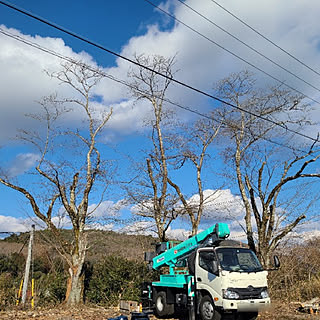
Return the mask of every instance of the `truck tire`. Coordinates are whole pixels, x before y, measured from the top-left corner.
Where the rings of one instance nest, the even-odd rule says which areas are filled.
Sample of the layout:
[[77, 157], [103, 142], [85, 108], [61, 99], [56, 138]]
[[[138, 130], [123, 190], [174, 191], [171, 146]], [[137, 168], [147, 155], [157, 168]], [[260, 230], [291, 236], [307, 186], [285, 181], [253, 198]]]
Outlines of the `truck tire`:
[[221, 320], [222, 316], [220, 312], [216, 309], [212, 300], [210, 296], [206, 295], [207, 296], [202, 297], [200, 301], [200, 307], [199, 305], [200, 315], [202, 320]]
[[166, 293], [167, 292], [161, 291], [160, 291], [156, 293], [155, 302], [155, 312], [156, 316], [160, 317], [164, 317], [168, 316], [173, 315], [174, 311], [174, 304], [167, 304]]

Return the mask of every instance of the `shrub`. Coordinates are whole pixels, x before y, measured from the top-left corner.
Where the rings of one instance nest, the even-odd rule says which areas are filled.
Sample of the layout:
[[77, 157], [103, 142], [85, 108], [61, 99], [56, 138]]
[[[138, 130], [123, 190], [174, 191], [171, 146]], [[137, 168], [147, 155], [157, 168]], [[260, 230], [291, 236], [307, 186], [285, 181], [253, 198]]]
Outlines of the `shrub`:
[[11, 274], [12, 276], [16, 277], [20, 273], [23, 271], [25, 263], [25, 259], [22, 254], [15, 253], [13, 253], [9, 255], [3, 255], [5, 254], [0, 255], [0, 273], [6, 272]]
[[65, 273], [50, 273], [48, 274], [41, 274], [41, 275], [36, 282], [36, 297], [38, 305], [44, 305], [50, 303], [55, 304], [63, 302], [65, 298], [66, 292], [67, 281], [67, 277]]
[[103, 260], [98, 262], [93, 266], [91, 275], [87, 283], [85, 294], [87, 302], [103, 305], [113, 305], [119, 302], [120, 299], [129, 300], [139, 300], [140, 296], [140, 284], [143, 282], [144, 274], [146, 274], [146, 266], [142, 263], [138, 263], [134, 261], [130, 261], [118, 256], [108, 256]]
[[317, 241], [312, 241], [308, 242], [303, 245], [298, 245], [282, 248], [281, 253], [279, 254], [281, 262], [280, 270], [271, 272], [269, 272], [269, 289], [272, 298], [278, 299], [284, 301], [305, 301], [320, 296], [320, 269], [319, 240]]
[[13, 276], [9, 273], [8, 272], [4, 272], [0, 274], [0, 310], [2, 310], [10, 306], [15, 304], [16, 298], [16, 293], [17, 283]]

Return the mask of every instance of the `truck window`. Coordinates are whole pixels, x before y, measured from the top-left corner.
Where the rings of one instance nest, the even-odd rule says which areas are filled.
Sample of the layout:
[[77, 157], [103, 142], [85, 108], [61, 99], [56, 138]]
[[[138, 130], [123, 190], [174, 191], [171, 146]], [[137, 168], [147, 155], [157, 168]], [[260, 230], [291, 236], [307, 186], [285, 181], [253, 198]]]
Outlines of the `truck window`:
[[263, 270], [261, 265], [255, 254], [249, 249], [243, 248], [218, 248], [217, 253], [220, 265], [223, 269], [228, 271], [249, 272], [255, 272]]
[[214, 273], [213, 266], [213, 260], [216, 260], [216, 257], [214, 252], [212, 251], [200, 251], [199, 254], [199, 266], [205, 270], [211, 273]]

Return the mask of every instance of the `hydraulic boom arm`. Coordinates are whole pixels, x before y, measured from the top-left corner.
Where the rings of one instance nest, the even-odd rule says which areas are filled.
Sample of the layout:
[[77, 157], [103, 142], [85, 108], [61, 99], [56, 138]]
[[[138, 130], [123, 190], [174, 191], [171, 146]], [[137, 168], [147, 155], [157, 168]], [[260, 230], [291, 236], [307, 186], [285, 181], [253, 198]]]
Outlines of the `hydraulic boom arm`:
[[190, 254], [194, 250], [197, 248], [209, 238], [211, 237], [213, 242], [227, 238], [229, 236], [230, 232], [228, 225], [224, 223], [218, 223], [183, 242], [153, 258], [153, 262], [152, 267], [156, 270], [165, 265], [174, 266], [177, 262]]

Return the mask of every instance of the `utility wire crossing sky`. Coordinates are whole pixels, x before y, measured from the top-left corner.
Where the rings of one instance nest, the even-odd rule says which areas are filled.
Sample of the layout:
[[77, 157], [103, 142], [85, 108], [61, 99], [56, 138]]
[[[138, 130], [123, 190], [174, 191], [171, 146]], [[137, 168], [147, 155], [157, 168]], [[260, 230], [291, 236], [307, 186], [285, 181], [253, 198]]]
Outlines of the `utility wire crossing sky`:
[[[169, 78], [169, 77], [159, 72], [139, 63], [138, 62], [106, 48], [105, 47], [64, 28], [53, 23], [44, 18], [37, 16], [32, 13], [0, 0], [0, 4], [6, 5], [10, 8], [39, 21], [73, 37], [88, 44], [124, 60], [132, 64], [136, 65], [154, 73], [160, 76], [165, 78]], [[170, 78], [170, 80], [175, 83], [187, 88], [198, 93], [217, 101], [236, 109], [254, 116], [263, 120], [269, 122], [290, 132], [315, 142], [319, 141], [318, 137], [314, 138], [312, 137], [291, 129], [284, 125], [271, 119], [259, 115], [223, 100], [219, 98], [214, 96], [209, 93], [194, 87], [184, 82], [178, 80], [174, 78]], [[252, 66], [262, 72], [270, 76], [275, 80], [282, 83], [286, 86], [295, 91], [303, 95], [303, 93], [289, 86], [282, 81], [270, 75], [259, 68], [250, 63], [236, 55], [236, 57]], [[167, 12], [159, 7], [155, 5], [149, 0], [144, 0], [151, 4], [171, 17], [181, 23], [190, 28], [190, 27]], [[320, 105], [320, 102], [308, 97], [310, 99]], [[223, 49], [230, 53], [234, 55], [234, 53], [224, 48]], [[203, 36], [203, 35], [191, 28], [194, 31]], [[211, 39], [207, 38], [207, 40], [212, 41]], [[221, 46], [216, 43], [216, 45]]]

